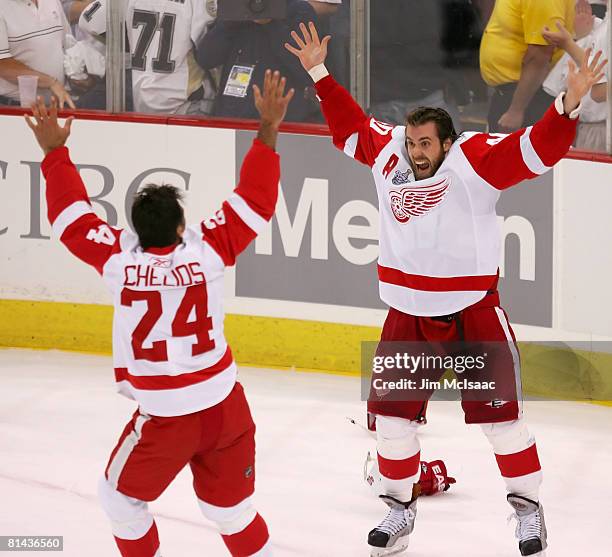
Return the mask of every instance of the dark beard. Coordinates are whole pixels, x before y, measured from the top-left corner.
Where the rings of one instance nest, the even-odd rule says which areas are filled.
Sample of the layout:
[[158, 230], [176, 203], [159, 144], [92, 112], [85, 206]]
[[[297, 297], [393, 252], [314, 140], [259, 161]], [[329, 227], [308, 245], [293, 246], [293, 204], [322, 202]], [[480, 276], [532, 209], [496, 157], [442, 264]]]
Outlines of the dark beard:
[[429, 171], [427, 176], [423, 176], [423, 177], [418, 174], [419, 171], [417, 166], [409, 156], [409, 163], [415, 177], [415, 181], [428, 179], [434, 176], [439, 169], [443, 163], [445, 159], [445, 154], [443, 154], [438, 160], [433, 163], [429, 161], [431, 167]]

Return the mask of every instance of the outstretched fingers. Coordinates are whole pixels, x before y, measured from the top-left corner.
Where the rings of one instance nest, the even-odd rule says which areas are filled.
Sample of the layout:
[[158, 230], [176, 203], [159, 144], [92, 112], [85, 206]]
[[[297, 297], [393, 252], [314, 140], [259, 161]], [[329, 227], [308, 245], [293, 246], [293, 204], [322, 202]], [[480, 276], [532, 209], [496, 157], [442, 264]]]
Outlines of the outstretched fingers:
[[580, 71], [584, 72], [588, 71], [589, 67], [589, 60], [590, 60], [593, 49], [590, 47], [585, 50], [585, 52], [583, 58], [580, 65]]
[[37, 104], [38, 112], [42, 121], [49, 117], [46, 106], [45, 101], [42, 96], [39, 96]]
[[295, 92], [295, 89], [291, 88], [283, 98], [284, 105], [286, 108], [294, 96]]
[[599, 51], [597, 54], [590, 67], [592, 73], [598, 76], [598, 81], [603, 75], [603, 70], [607, 64], [609, 60], [605, 59], [600, 62], [599, 61], [603, 51]]
[[28, 115], [24, 114], [24, 118], [28, 126], [32, 131], [36, 132], [38, 126], [35, 121], [31, 119]]
[[301, 51], [288, 43], [285, 43], [284, 46], [288, 51], [295, 55], [299, 57]]
[[594, 56], [592, 60], [590, 61], [589, 66], [589, 71], [594, 71], [597, 66], [602, 55], [603, 54], [601, 50], [599, 50]]
[[318, 32], [314, 23], [314, 22], [310, 21], [308, 25], [308, 26], [312, 40], [316, 45], [320, 44], [320, 40], [319, 37]]
[[71, 127], [75, 117], [71, 116], [67, 118], [65, 123], [63, 127], [63, 129], [66, 133], [67, 137], [71, 132]]
[[253, 88], [254, 99], [256, 106], [259, 106], [262, 101], [262, 94], [260, 88], [255, 84], [254, 83]]
[[276, 92], [277, 97], [282, 98], [284, 97], [284, 94], [286, 85], [286, 81], [287, 81], [285, 77], [281, 77], [283, 78], [280, 78], [277, 85]]
[[294, 40], [298, 46], [300, 50], [305, 49], [306, 45], [299, 35], [296, 31], [291, 31], [291, 36]]
[[271, 78], [269, 94], [270, 98], [277, 98], [279, 95], [278, 91], [280, 84], [281, 79], [279, 71], [273, 71]]
[[303, 36], [305, 45], [310, 45], [313, 41], [309, 30], [305, 23], [301, 22], [299, 26]]
[[56, 96], [52, 96], [50, 103], [49, 113], [49, 117], [52, 123], [57, 123], [58, 103]]
[[263, 89], [263, 93], [264, 97], [266, 97], [270, 94], [272, 79], [272, 74], [271, 70], [267, 69], [265, 73], [264, 80]]

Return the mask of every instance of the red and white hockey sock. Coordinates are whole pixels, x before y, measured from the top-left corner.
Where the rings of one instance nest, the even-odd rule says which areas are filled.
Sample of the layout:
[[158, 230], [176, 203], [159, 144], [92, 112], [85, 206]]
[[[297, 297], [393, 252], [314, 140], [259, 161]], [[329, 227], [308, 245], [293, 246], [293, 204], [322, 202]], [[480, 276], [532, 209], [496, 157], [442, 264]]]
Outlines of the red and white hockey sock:
[[539, 498], [539, 488], [542, 481], [542, 472], [535, 440], [532, 445], [521, 451], [508, 454], [495, 454], [496, 459], [502, 476], [506, 484], [508, 492], [525, 497], [533, 501], [538, 502]]
[[122, 539], [115, 536], [115, 540], [120, 552], [123, 557], [159, 557], [159, 546], [160, 546], [156, 524], [153, 522], [152, 526], [142, 538], [133, 540]]
[[378, 464], [381, 477], [381, 481], [384, 494], [391, 496], [403, 502], [411, 501], [414, 484], [419, 481], [420, 473], [420, 447], [416, 433], [418, 424], [405, 419], [382, 416], [377, 416], [377, 448]]
[[542, 473], [535, 439], [531, 436], [522, 420], [497, 424], [486, 424], [482, 426], [485, 433], [494, 448], [495, 456], [499, 469], [507, 487], [508, 492], [522, 496], [537, 502], [539, 498], [539, 490], [542, 480]]
[[233, 557], [268, 557], [272, 555], [267, 526], [263, 518], [257, 513], [255, 517], [243, 530], [236, 533], [230, 534], [222, 534], [222, 538]]

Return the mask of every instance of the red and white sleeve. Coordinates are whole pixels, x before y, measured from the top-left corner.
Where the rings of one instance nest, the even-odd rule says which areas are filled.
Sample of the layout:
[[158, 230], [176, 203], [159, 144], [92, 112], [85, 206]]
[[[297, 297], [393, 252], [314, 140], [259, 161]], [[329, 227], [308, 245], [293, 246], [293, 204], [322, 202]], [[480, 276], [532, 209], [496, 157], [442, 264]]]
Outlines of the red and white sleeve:
[[[391, 140], [394, 126], [367, 116], [348, 91], [335, 81], [323, 66], [319, 66], [311, 70], [311, 75], [315, 81], [315, 85], [323, 113], [332, 133], [334, 145], [350, 157], [369, 166], [373, 166], [379, 154]], [[318, 79], [321, 75], [325, 76]]]
[[561, 94], [537, 123], [508, 135], [500, 134], [475, 134], [461, 144], [461, 148], [477, 174], [496, 189], [506, 189], [524, 180], [533, 178], [550, 170], [569, 150], [576, 134], [578, 109], [568, 116], [563, 112], [563, 94]]
[[62, 146], [48, 154], [43, 161], [42, 169], [46, 182], [46, 195], [49, 221], [53, 227], [53, 232], [72, 253], [81, 260], [92, 266], [101, 274], [104, 266], [111, 256], [120, 251], [120, 239], [121, 231], [110, 226], [93, 212], [87, 192], [78, 171], [70, 159], [68, 149]]
[[201, 223], [202, 238], [214, 249], [227, 266], [234, 265], [237, 257], [267, 224], [274, 213], [277, 201], [280, 176], [280, 164], [278, 154], [256, 138], [242, 165], [239, 184], [232, 194], [223, 204], [221, 209], [214, 215]]

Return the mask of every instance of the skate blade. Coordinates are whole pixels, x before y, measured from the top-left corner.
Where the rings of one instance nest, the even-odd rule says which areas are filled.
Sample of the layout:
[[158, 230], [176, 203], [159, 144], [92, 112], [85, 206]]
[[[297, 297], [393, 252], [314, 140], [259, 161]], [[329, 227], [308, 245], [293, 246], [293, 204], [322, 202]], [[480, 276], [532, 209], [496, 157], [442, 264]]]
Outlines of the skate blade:
[[398, 539], [393, 547], [387, 548], [381, 548], [370, 546], [370, 557], [384, 557], [398, 554], [404, 552], [408, 548], [409, 542], [409, 536], [405, 536]]

